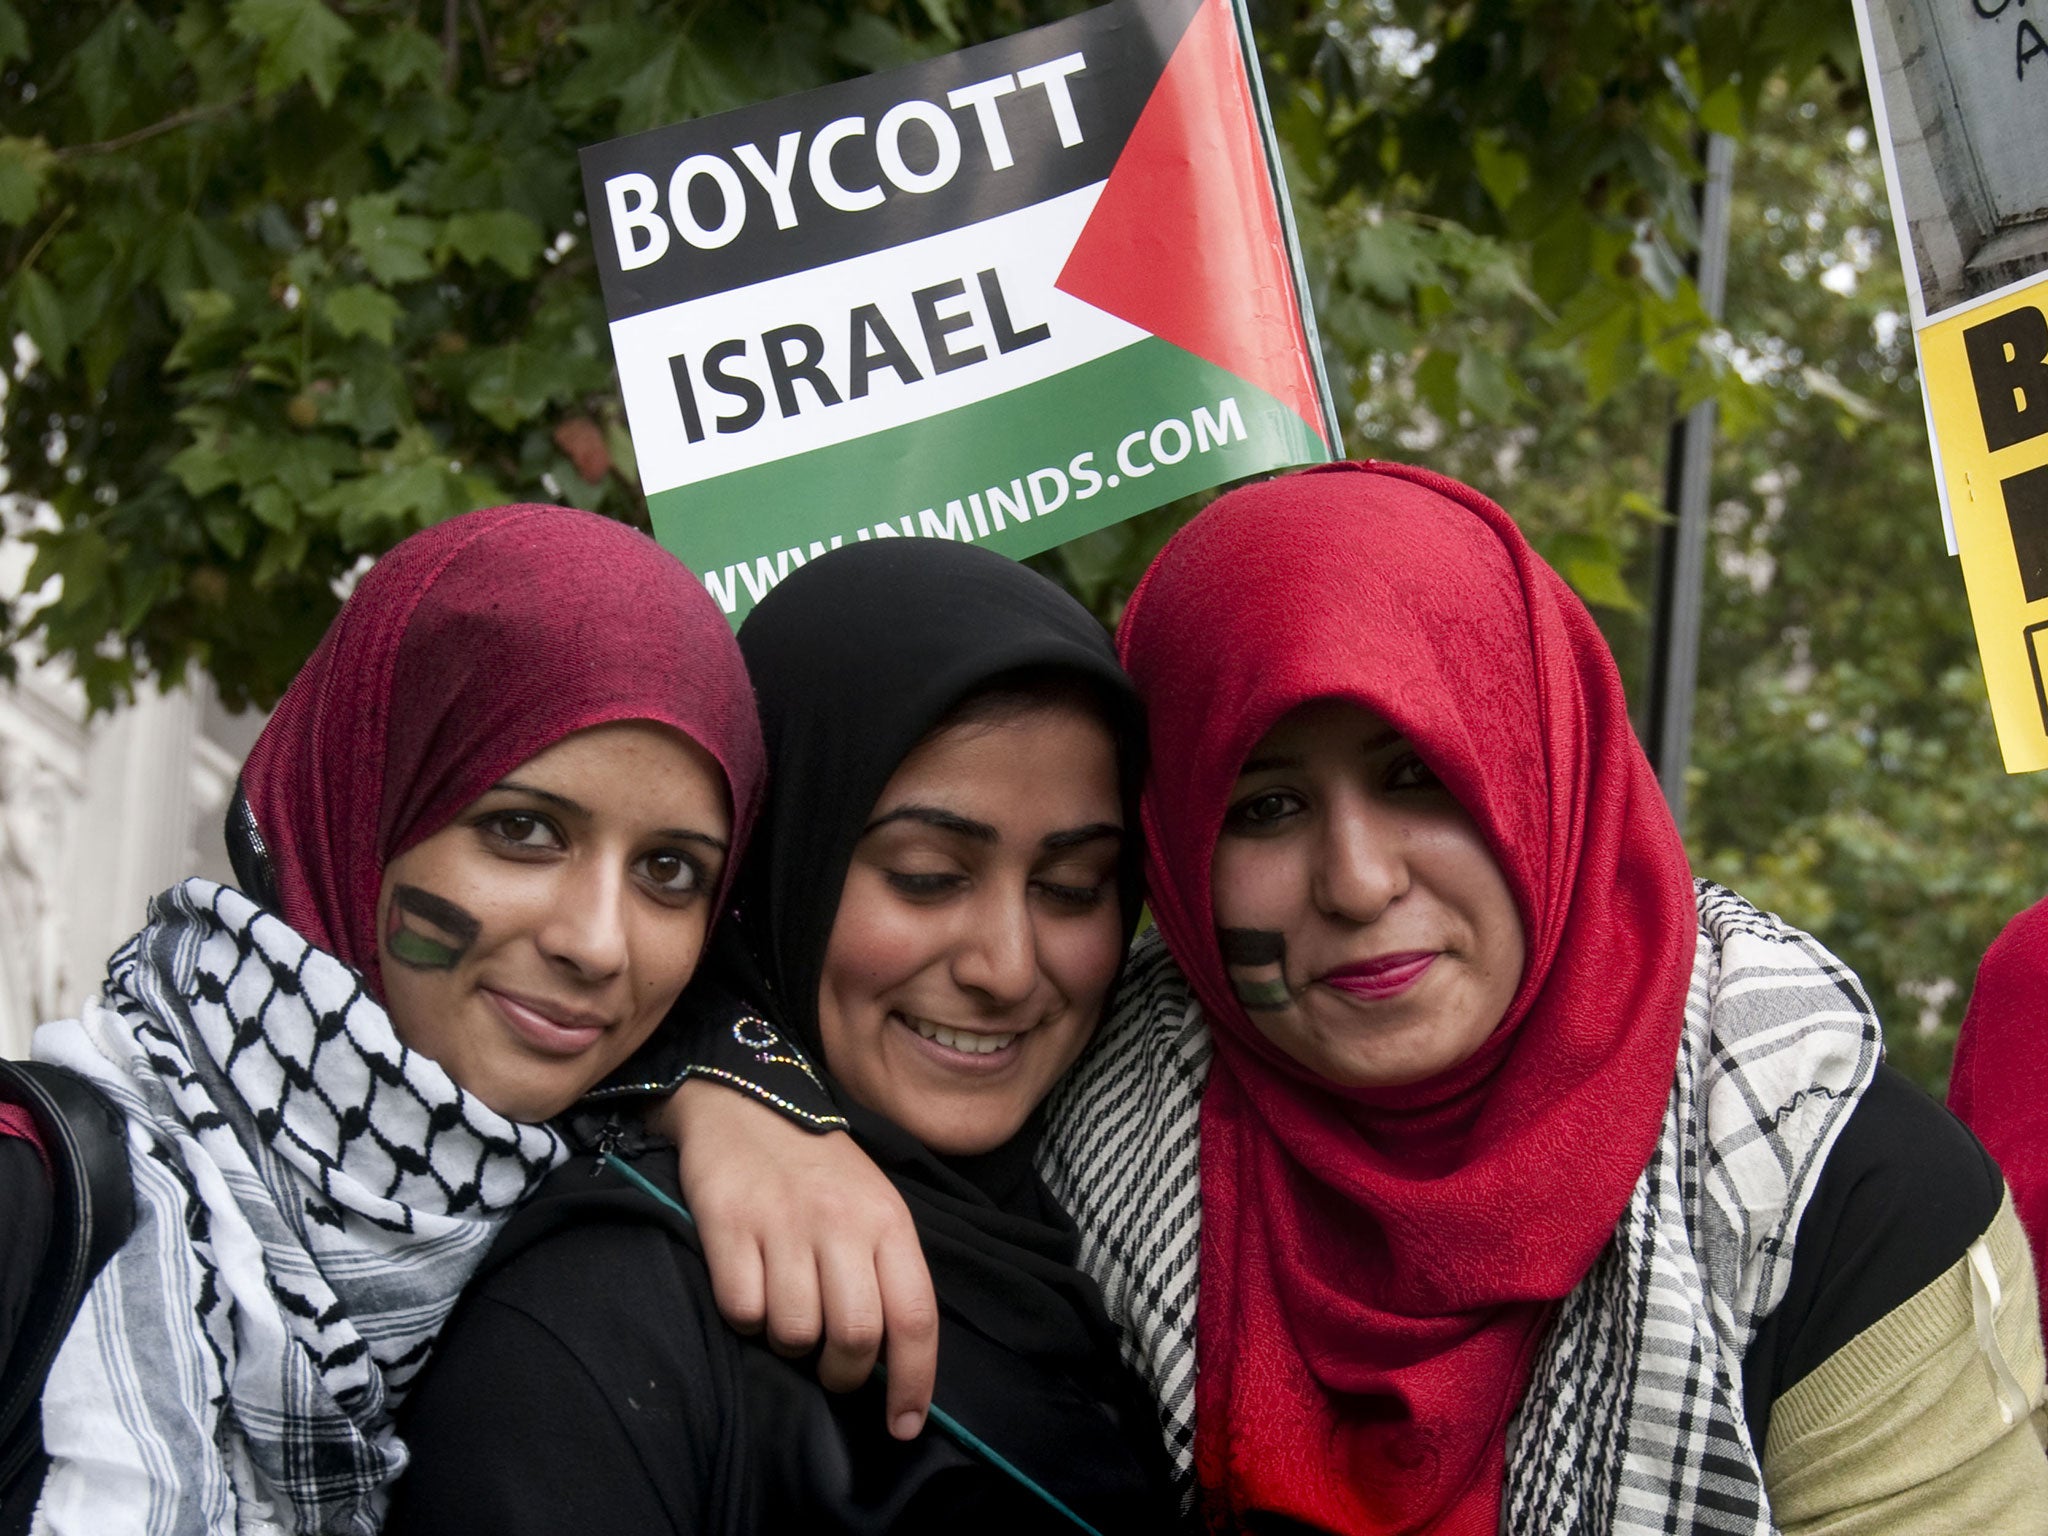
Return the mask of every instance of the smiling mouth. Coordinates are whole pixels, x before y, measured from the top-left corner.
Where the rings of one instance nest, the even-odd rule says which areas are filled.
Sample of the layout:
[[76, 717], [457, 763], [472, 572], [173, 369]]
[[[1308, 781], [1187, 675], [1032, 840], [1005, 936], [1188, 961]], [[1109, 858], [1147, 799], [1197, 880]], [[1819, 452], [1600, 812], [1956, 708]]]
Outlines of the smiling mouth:
[[922, 1038], [963, 1054], [984, 1056], [997, 1054], [1010, 1048], [1019, 1037], [1020, 1032], [994, 1034], [957, 1030], [921, 1019], [898, 1014], [897, 1018]]
[[594, 1015], [562, 1009], [554, 1005], [483, 987], [483, 991], [520, 1040], [545, 1054], [559, 1056], [575, 1056], [598, 1041], [607, 1031], [610, 1021]]
[[1398, 996], [1419, 982], [1440, 956], [1438, 951], [1413, 951], [1388, 955], [1338, 968], [1320, 978], [1324, 984], [1360, 999], [1377, 1000]]

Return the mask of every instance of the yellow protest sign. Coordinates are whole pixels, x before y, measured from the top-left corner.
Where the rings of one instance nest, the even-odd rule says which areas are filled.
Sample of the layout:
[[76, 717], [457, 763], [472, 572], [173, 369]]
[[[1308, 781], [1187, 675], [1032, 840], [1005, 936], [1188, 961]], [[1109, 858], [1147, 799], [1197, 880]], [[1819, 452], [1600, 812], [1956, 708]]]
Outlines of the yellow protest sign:
[[1987, 302], [1928, 324], [1919, 332], [1923, 380], [2001, 750], [2010, 773], [2048, 768], [2048, 275]]
[[2048, 157], [2039, 152], [2040, 128], [2048, 117], [2048, 38], [2020, 0], [1855, 0], [1856, 16], [1908, 291], [1951, 548], [1961, 559], [1994, 720], [2006, 769], [2015, 773], [2048, 768]]

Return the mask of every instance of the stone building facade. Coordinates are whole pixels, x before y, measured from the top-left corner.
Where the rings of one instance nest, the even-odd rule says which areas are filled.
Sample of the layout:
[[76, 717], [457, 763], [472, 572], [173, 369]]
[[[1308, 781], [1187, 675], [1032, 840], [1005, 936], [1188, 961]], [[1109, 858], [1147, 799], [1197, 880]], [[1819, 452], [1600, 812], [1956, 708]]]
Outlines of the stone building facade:
[[24, 666], [17, 684], [0, 687], [0, 1055], [23, 1056], [37, 1022], [75, 1013], [82, 999], [97, 990], [108, 954], [140, 925], [149, 896], [191, 873], [229, 879], [221, 825], [240, 764], [261, 720], [226, 713], [203, 682], [162, 695], [147, 687], [133, 704], [111, 715], [88, 719], [83, 690], [58, 668]]

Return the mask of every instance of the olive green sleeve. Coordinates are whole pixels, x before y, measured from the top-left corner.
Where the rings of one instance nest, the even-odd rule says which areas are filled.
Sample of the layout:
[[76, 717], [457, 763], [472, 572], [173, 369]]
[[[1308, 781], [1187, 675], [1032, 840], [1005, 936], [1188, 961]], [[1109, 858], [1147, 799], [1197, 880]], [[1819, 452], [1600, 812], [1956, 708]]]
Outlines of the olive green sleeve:
[[[1786, 1536], [1916, 1536], [1968, 1532], [1975, 1536], [2037, 1536], [2048, 1529], [2048, 1395], [2035, 1273], [2027, 1243], [2008, 1192], [1990, 1227], [1972, 1248], [1996, 1275], [1996, 1302], [1969, 1254], [1907, 1301], [1844, 1345], [1775, 1401], [1763, 1457], [1765, 1484], [1776, 1522]], [[1979, 1341], [1979, 1309], [1990, 1319], [2006, 1378]]]

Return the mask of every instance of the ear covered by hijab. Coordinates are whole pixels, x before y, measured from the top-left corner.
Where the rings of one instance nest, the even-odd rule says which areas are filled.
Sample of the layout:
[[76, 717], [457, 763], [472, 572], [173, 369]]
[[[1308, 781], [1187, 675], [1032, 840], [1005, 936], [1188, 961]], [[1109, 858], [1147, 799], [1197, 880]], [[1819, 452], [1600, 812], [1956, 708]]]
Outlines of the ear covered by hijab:
[[554, 506], [514, 505], [466, 513], [412, 535], [383, 556], [362, 579], [269, 720], [244, 766], [227, 836], [239, 881], [305, 937], [358, 969], [381, 996], [374, 917], [385, 863], [441, 828], [510, 770], [579, 729], [640, 719], [672, 727], [710, 753], [724, 771], [734, 825], [727, 871], [735, 869], [763, 790], [764, 756], [748, 680], [734, 637], [716, 605], [685, 567], [646, 535], [599, 515]]
[[[1653, 1152], [1670, 1090], [1696, 942], [1695, 904], [1682, 844], [1633, 734], [1609, 650], [1583, 606], [1492, 501], [1445, 477], [1394, 464], [1338, 464], [1237, 491], [1217, 500], [1167, 545], [1130, 601], [1119, 647], [1148, 707], [1153, 772], [1144, 803], [1154, 913], [1213, 1025], [1217, 1055], [1203, 1103], [1197, 1470], [1211, 1504], [1230, 1511], [1273, 1510], [1330, 1531], [1496, 1531], [1506, 1434], [1550, 1310], [1592, 1267]], [[1237, 770], [1257, 741], [1296, 705], [1331, 697], [1364, 705], [1403, 732], [1480, 828], [1508, 881], [1525, 926], [1527, 969], [1501, 1025], [1473, 1058], [1426, 1082], [1395, 1089], [1344, 1089], [1320, 1079], [1268, 1043], [1231, 992], [1219, 949], [1210, 886], [1211, 861]]]

